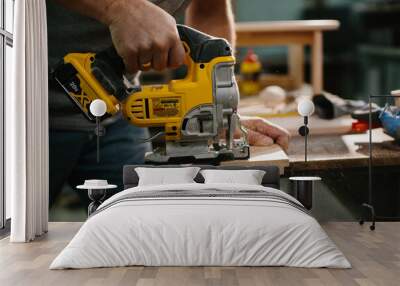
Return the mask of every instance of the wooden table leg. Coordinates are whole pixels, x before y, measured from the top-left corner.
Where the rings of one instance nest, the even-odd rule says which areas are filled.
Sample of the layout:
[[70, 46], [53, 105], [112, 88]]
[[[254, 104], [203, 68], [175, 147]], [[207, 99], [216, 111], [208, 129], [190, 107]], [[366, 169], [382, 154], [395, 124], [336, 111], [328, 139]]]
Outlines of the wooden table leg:
[[293, 79], [293, 89], [298, 89], [302, 87], [304, 82], [304, 46], [302, 45], [291, 45], [289, 46], [288, 55], [289, 76]]
[[323, 36], [321, 31], [315, 31], [313, 36], [312, 53], [312, 85], [314, 93], [315, 94], [321, 94], [323, 90]]

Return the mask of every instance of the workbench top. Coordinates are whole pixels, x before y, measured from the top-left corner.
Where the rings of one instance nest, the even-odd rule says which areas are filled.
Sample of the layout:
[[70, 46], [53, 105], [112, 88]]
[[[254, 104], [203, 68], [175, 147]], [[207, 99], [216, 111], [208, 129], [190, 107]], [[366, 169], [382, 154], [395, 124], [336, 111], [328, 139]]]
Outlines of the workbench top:
[[[309, 170], [313, 170], [317, 171], [347, 168], [368, 167], [368, 132], [361, 134], [337, 134], [313, 135], [309, 137], [308, 154], [308, 163], [304, 162], [304, 138], [299, 136], [293, 136], [291, 139], [288, 152], [283, 151], [281, 147], [277, 145], [273, 145], [268, 147], [251, 147], [251, 158], [248, 160], [228, 161], [221, 164], [226, 165], [238, 165], [245, 166], [268, 165], [275, 165], [279, 167], [282, 174], [292, 174]], [[373, 149], [373, 166], [400, 166], [400, 146], [396, 145], [391, 137], [386, 135], [381, 128], [373, 130], [372, 135]]]
[[283, 175], [284, 173], [284, 169], [289, 166], [289, 158], [285, 151], [278, 145], [275, 144], [271, 146], [261, 147], [251, 147], [250, 154], [250, 159], [246, 160], [242, 160], [228, 161], [221, 162], [221, 165], [228, 166], [226, 165], [245, 166], [267, 166], [271, 165], [278, 166], [280, 170], [280, 174]]
[[265, 21], [243, 22], [238, 22], [235, 24], [236, 32], [240, 33], [255, 32], [291, 32], [296, 31], [300, 32], [311, 31], [322, 31], [335, 30], [339, 28], [340, 22], [336, 20], [295, 20], [293, 21]]
[[[308, 162], [304, 163], [304, 138], [297, 136], [292, 138], [288, 151], [289, 163], [288, 171], [294, 172], [308, 170], [321, 170], [347, 168], [367, 167], [369, 159], [369, 139], [368, 132], [360, 134], [328, 135], [317, 135], [309, 137], [308, 154]], [[372, 142], [373, 166], [400, 166], [400, 146], [395, 143], [393, 138], [384, 133], [382, 128], [372, 130]]]

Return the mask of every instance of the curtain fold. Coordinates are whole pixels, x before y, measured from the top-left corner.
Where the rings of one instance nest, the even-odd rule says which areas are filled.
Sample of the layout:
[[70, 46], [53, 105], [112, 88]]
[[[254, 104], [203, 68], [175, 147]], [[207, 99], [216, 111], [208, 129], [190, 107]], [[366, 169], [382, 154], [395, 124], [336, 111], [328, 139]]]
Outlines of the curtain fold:
[[14, 49], [13, 94], [6, 98], [6, 185], [11, 191], [11, 233], [10, 242], [28, 242], [47, 231], [48, 223], [48, 74], [47, 51], [47, 32], [45, 0], [17, 0], [15, 4], [15, 18]]

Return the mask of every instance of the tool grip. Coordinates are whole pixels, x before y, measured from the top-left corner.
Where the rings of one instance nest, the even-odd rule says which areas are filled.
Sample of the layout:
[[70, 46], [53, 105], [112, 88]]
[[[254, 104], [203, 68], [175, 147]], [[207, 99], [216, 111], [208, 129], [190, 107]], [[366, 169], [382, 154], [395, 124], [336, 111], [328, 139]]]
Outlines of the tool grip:
[[[177, 28], [181, 41], [185, 43], [189, 49], [188, 52], [194, 63], [206, 63], [217, 57], [226, 56], [232, 56], [232, 50], [229, 43], [224, 38], [216, 38], [184, 25], [177, 24]], [[125, 70], [124, 63], [122, 59], [117, 52], [114, 46], [111, 47], [97, 54], [95, 58], [110, 64], [108, 68], [113, 70], [115, 74], [121, 78]]]
[[123, 76], [125, 69], [124, 63], [122, 59], [117, 52], [114, 46], [107, 49], [96, 54], [95, 58], [91, 66], [92, 72], [95, 77], [101, 84], [109, 93], [114, 95], [119, 101], [123, 101], [129, 94], [125, 87], [123, 80]]
[[182, 42], [186, 43], [189, 49], [189, 54], [194, 63], [208, 63], [213, 59], [219, 57], [232, 55], [232, 50], [230, 45], [225, 39], [221, 38], [216, 38], [184, 25], [177, 24], [177, 28], [180, 38]]
[[[184, 25], [177, 25], [177, 29], [182, 42], [186, 43], [185, 48], [187, 56], [191, 58], [193, 63], [207, 63], [216, 57], [227, 56], [232, 56], [232, 51], [230, 45], [225, 39], [217, 38], [211, 36]], [[94, 61], [91, 67], [92, 68], [92, 72], [95, 77], [109, 93], [114, 95], [119, 101], [125, 100], [129, 95], [129, 91], [127, 91], [123, 82], [123, 75], [125, 71], [125, 68], [123, 60], [117, 52], [114, 46], [111, 47], [101, 52], [97, 53]], [[190, 62], [186, 64], [190, 65]]]

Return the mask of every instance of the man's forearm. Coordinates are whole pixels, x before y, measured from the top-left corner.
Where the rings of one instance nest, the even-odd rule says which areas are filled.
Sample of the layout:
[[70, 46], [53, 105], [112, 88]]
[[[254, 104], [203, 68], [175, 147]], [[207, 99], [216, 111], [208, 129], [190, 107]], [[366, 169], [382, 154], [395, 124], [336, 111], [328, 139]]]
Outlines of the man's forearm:
[[109, 24], [109, 10], [111, 6], [116, 1], [112, 0], [52, 0], [69, 9], [79, 13], [80, 14], [90, 17], [99, 21], [105, 24]]
[[151, 68], [162, 71], [167, 68], [176, 68], [183, 64], [185, 57], [185, 52], [180, 40], [177, 29], [175, 19], [165, 11], [150, 1], [146, 0], [54, 0], [69, 9], [97, 20], [105, 24], [109, 27], [111, 38], [116, 51], [123, 60], [128, 73], [133, 74], [140, 70], [147, 70]]
[[190, 4], [186, 13], [185, 22], [188, 25], [199, 30], [214, 36], [226, 38], [231, 44], [234, 49], [236, 41], [234, 26], [234, 20], [230, 0], [192, 0], [191, 4]]

